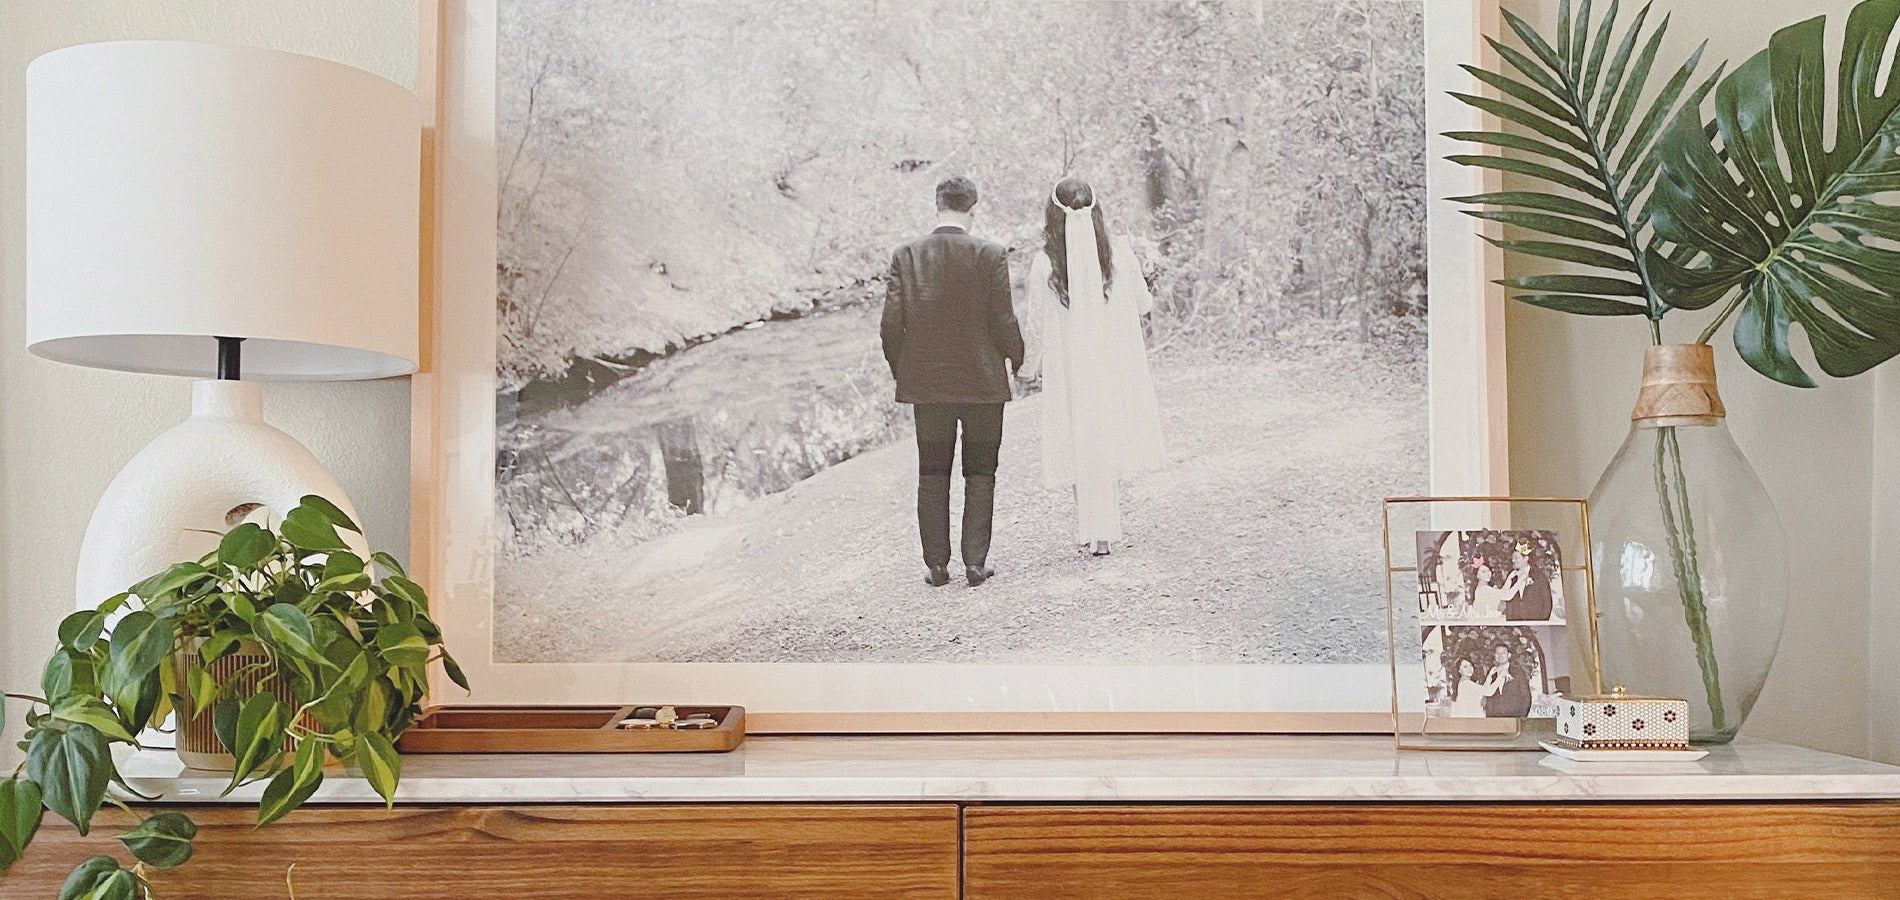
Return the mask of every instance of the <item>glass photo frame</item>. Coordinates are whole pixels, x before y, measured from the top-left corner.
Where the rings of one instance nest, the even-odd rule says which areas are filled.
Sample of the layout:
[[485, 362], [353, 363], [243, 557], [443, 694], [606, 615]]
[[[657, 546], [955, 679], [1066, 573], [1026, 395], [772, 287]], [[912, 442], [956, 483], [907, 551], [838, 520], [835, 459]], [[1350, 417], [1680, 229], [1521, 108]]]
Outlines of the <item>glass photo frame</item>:
[[1485, 497], [1391, 497], [1384, 501], [1384, 536], [1394, 738], [1399, 749], [1484, 750], [1533, 750], [1553, 731], [1556, 697], [1602, 692], [1587, 503], [1584, 499]]

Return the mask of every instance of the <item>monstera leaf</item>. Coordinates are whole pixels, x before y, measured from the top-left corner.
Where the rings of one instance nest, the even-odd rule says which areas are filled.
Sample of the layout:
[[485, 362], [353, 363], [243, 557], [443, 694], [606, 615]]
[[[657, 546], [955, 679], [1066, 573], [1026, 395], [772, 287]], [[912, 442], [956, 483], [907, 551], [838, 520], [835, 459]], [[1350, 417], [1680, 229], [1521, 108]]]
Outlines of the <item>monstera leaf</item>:
[[[1817, 17], [1776, 32], [1767, 48], [1739, 67], [1717, 87], [1712, 120], [1705, 122], [1699, 110], [1684, 111], [1659, 142], [1664, 165], [1651, 204], [1657, 237], [1697, 252], [1692, 260], [1650, 260], [1667, 304], [1698, 309], [1727, 298], [1736, 315], [1732, 338], [1742, 357], [1756, 370], [1783, 383], [1807, 387], [1815, 383], [1790, 352], [1790, 326], [1799, 323], [1822, 370], [1838, 378], [1858, 374], [1900, 353], [1900, 211], [1891, 192], [1900, 191], [1900, 66], [1881, 79], [1882, 59], [1900, 13], [1900, 0], [1865, 0], [1851, 11], [1832, 89], [1825, 68], [1825, 19]], [[1826, 97], [1831, 88], [1837, 95], [1831, 143], [1825, 135], [1830, 118]]]
[[1653, 249], [1644, 206], [1658, 173], [1657, 138], [1678, 109], [1695, 108], [1715, 85], [1715, 76], [1690, 87], [1702, 52], [1698, 48], [1653, 95], [1648, 88], [1668, 18], [1646, 32], [1650, 9], [1645, 5], [1619, 34], [1619, 4], [1613, 0], [1599, 22], [1592, 24], [1592, 2], [1585, 0], [1573, 12], [1570, 0], [1562, 0], [1554, 42], [1508, 11], [1502, 15], [1525, 49], [1519, 50], [1495, 40], [1489, 42], [1509, 68], [1495, 72], [1469, 65], [1463, 68], [1501, 95], [1495, 98], [1453, 92], [1455, 98], [1517, 127], [1510, 131], [1451, 132], [1448, 137], [1499, 148], [1490, 154], [1449, 156], [1453, 162], [1530, 177], [1554, 190], [1512, 190], [1461, 197], [1455, 201], [1496, 207], [1467, 214], [1541, 234], [1543, 239], [1488, 240], [1508, 251], [1557, 260], [1585, 270], [1526, 276], [1499, 282], [1520, 291], [1516, 299], [1543, 307], [1584, 315], [1644, 315], [1658, 321], [1667, 310], [1645, 270], [1652, 258], [1673, 259]]

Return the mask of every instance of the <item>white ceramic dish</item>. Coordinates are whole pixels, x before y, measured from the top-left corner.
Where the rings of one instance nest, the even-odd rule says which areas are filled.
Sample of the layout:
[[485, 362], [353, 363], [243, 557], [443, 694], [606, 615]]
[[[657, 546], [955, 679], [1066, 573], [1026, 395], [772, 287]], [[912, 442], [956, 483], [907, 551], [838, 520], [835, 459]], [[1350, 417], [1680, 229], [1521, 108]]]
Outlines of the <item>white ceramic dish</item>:
[[1604, 749], [1573, 749], [1547, 741], [1540, 741], [1540, 745], [1548, 752], [1564, 759], [1576, 762], [1685, 762], [1698, 760], [1708, 755], [1708, 750], [1692, 748], [1684, 750]]

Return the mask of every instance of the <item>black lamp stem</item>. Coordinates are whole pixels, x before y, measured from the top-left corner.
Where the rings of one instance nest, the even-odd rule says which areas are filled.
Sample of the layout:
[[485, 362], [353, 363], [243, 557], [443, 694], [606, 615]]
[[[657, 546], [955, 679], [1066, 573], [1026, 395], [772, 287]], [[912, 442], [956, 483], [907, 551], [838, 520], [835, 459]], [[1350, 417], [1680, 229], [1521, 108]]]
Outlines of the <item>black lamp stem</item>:
[[216, 337], [218, 347], [217, 380], [239, 380], [241, 372], [241, 345], [244, 338], [224, 337]]

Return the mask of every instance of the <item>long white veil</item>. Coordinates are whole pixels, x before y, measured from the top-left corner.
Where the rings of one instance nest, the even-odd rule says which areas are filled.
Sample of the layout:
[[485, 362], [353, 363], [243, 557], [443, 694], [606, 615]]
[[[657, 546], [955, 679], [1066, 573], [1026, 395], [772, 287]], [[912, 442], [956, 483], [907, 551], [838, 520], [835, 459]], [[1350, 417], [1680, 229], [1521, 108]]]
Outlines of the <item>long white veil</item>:
[[1043, 425], [1044, 482], [1051, 486], [1075, 486], [1078, 506], [1077, 537], [1080, 542], [1121, 539], [1116, 483], [1121, 477], [1161, 466], [1163, 453], [1158, 404], [1144, 344], [1140, 316], [1151, 307], [1138, 262], [1127, 239], [1113, 240], [1115, 278], [1102, 265], [1095, 196], [1078, 208], [1062, 202], [1059, 193], [1051, 201], [1063, 211], [1068, 303], [1063, 307], [1053, 289], [1038, 283], [1030, 287], [1043, 297], [1045, 351]]
[[1052, 194], [1052, 201], [1065, 212], [1065, 234], [1068, 280], [1068, 291], [1071, 303], [1100, 300], [1104, 297], [1104, 274], [1101, 269], [1097, 232], [1094, 226], [1094, 201], [1092, 195], [1089, 203], [1079, 208], [1072, 208], [1063, 203], [1060, 197]]

